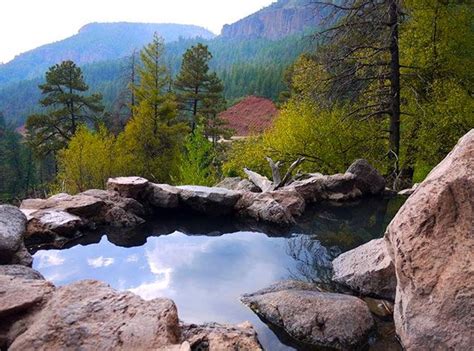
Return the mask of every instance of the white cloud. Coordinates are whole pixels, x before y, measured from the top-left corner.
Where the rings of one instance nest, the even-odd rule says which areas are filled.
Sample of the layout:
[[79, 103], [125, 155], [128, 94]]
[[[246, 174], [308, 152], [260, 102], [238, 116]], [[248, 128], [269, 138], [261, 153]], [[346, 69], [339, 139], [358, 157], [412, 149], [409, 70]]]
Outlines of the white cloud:
[[139, 260], [139, 259], [138, 255], [134, 254], [132, 255], [127, 256], [126, 261], [127, 263], [131, 263], [138, 262]]
[[104, 258], [103, 256], [99, 256], [101, 257], [87, 259], [88, 265], [95, 268], [107, 267], [113, 264], [115, 260], [113, 259], [115, 258]]
[[37, 269], [40, 269], [49, 267], [58, 266], [62, 265], [65, 261], [65, 260], [58, 251], [41, 251], [36, 253], [34, 257], [36, 261], [40, 262], [37, 265]]

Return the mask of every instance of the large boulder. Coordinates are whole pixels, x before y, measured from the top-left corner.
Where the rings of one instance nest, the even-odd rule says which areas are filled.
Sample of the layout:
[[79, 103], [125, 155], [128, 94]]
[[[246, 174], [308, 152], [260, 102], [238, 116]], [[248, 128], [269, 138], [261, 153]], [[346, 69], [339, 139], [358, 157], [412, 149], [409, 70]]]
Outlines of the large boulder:
[[388, 227], [385, 236], [388, 249], [394, 263], [397, 279], [397, 288], [394, 315], [396, 330], [404, 347], [408, 350], [470, 350], [473, 346], [474, 314], [474, 131], [473, 129], [461, 139], [453, 150], [427, 177], [407, 200]]
[[375, 296], [393, 301], [395, 299], [396, 279], [394, 267], [391, 258], [388, 253], [384, 239], [375, 239], [363, 245], [342, 254], [333, 260], [333, 280], [338, 283], [342, 284], [363, 295]]
[[290, 336], [303, 343], [339, 349], [353, 349], [360, 345], [365, 343], [367, 337], [374, 325], [373, 319], [368, 307], [365, 302], [353, 296], [318, 291], [317, 287], [308, 284], [297, 282], [279, 283], [255, 293], [242, 296], [242, 302], [267, 321], [274, 325], [283, 328]]
[[356, 185], [360, 190], [363, 194], [374, 195], [382, 193], [384, 191], [386, 182], [383, 176], [373, 167], [364, 159], [358, 159], [352, 163], [346, 172], [356, 175]]
[[182, 338], [188, 342], [191, 350], [226, 350], [230, 351], [235, 350], [257, 351], [262, 349], [258, 341], [256, 333], [252, 326], [249, 322], [245, 322], [238, 325], [222, 325], [214, 323], [210, 323], [202, 325], [197, 325], [193, 324], [181, 326], [182, 330]]
[[295, 218], [301, 215], [305, 208], [305, 201], [297, 192], [290, 190], [282, 190], [278, 191], [255, 193], [248, 192], [243, 194], [235, 208], [238, 215], [244, 218], [249, 218], [258, 221], [286, 226], [295, 223]]
[[[156, 299], [149, 301], [144, 301], [139, 297], [131, 293], [118, 293], [105, 284], [95, 281], [81, 281], [57, 289], [44, 306], [30, 321], [26, 331], [16, 337], [10, 346], [8, 350], [61, 350], [79, 347], [86, 350], [151, 350], [164, 349], [168, 346], [180, 344], [180, 332], [176, 307], [172, 301], [167, 299]], [[29, 281], [29, 284], [46, 284], [40, 281]], [[25, 290], [24, 294], [31, 294]]]
[[179, 199], [182, 204], [191, 210], [209, 215], [211, 216], [229, 214], [233, 212], [235, 205], [241, 196], [241, 193], [223, 188], [199, 186], [179, 186]]
[[0, 208], [0, 264], [7, 264], [11, 262], [17, 252], [23, 248], [23, 237], [26, 227], [27, 218], [17, 207], [6, 205], [2, 205]]
[[360, 190], [356, 187], [356, 176], [350, 173], [330, 175], [324, 175], [317, 173], [308, 175], [310, 176], [306, 179], [295, 181], [284, 188], [293, 190], [299, 193], [304, 199], [308, 203], [323, 201], [344, 201], [353, 199], [361, 196], [362, 194]]
[[253, 183], [247, 179], [243, 179], [240, 177], [230, 177], [223, 179], [223, 180], [214, 186], [224, 188], [231, 190], [246, 192], [261, 192], [261, 189], [258, 187]]

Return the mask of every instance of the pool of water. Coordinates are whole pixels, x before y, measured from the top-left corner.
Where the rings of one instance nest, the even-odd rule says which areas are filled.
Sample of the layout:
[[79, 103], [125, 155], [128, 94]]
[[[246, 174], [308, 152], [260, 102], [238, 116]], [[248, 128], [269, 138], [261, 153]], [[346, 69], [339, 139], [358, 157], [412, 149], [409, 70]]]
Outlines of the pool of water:
[[401, 204], [400, 200], [372, 199], [346, 206], [321, 206], [310, 209], [293, 228], [284, 231], [268, 227], [260, 227], [246, 223], [236, 223], [228, 218], [213, 219], [177, 214], [158, 217], [140, 228], [128, 231], [104, 229], [68, 244], [62, 249], [38, 250], [34, 255], [34, 268], [57, 285], [62, 285], [83, 279], [98, 279], [106, 282], [116, 289], [132, 291], [145, 299], [164, 297], [173, 299], [177, 303], [180, 319], [189, 323], [217, 322], [222, 323], [240, 323], [248, 319], [256, 328], [260, 342], [266, 350], [289, 350], [301, 347], [290, 340], [284, 333], [273, 331], [238, 300], [242, 294], [256, 291], [282, 279], [297, 279], [324, 283], [330, 281], [330, 261], [341, 253], [372, 239], [382, 236], [386, 226]]

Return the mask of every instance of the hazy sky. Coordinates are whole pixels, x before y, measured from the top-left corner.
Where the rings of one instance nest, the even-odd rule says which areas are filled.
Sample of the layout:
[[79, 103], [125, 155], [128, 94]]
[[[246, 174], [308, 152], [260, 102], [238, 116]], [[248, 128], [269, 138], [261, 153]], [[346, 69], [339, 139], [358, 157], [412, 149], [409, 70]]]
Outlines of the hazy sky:
[[91, 22], [114, 22], [118, 21], [139, 22], [168, 23], [197, 24], [204, 27], [218, 34], [224, 24], [231, 23], [252, 13], [275, 1], [273, 0], [1, 0], [0, 23], [0, 62], [6, 62], [10, 60], [16, 55], [44, 44], [63, 39], [74, 34], [84, 25]]

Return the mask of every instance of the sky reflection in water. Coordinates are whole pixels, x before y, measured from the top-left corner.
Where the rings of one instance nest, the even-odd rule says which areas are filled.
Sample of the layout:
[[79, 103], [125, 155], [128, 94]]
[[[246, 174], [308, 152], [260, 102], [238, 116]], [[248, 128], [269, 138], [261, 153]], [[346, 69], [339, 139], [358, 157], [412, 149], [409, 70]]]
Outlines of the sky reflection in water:
[[[240, 303], [239, 298], [242, 294], [256, 291], [280, 280], [293, 278], [314, 281], [330, 279], [330, 261], [339, 254], [374, 238], [382, 236], [386, 226], [402, 203], [384, 200], [365, 201], [364, 206], [356, 205], [351, 208], [331, 207], [309, 211], [290, 232], [307, 234], [285, 234], [276, 237], [249, 231], [244, 231], [221, 235], [226, 232], [220, 223], [213, 224], [221, 229], [215, 231], [198, 221], [198, 227], [179, 229], [191, 235], [162, 228], [164, 222], [166, 228], [178, 228], [182, 220], [158, 221], [159, 225], [150, 227], [142, 233], [134, 233], [131, 238], [109, 234], [110, 240], [117, 244], [131, 247], [116, 246], [104, 235], [86, 246], [78, 245], [62, 250], [39, 250], [34, 256], [34, 267], [57, 285], [64, 285], [82, 279], [96, 279], [106, 282], [116, 289], [132, 291], [145, 299], [160, 297], [171, 298], [177, 304], [180, 318], [189, 323], [217, 322], [222, 323], [240, 323], [247, 320], [253, 324], [265, 349], [278, 351], [291, 349], [281, 340], [245, 306]], [[210, 233], [214, 236], [197, 235], [195, 233]], [[126, 239], [122, 244], [116, 239]]]

